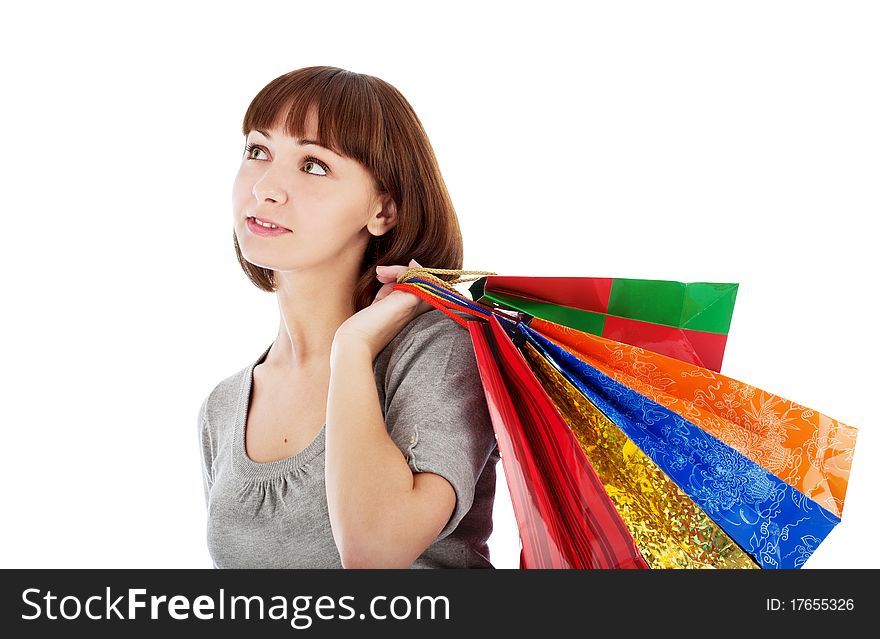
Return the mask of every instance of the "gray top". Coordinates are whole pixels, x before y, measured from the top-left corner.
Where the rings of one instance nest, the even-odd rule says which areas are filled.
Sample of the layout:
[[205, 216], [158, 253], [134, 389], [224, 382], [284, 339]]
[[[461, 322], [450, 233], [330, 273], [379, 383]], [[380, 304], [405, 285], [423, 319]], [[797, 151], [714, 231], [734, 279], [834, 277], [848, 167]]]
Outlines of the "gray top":
[[[381, 407], [390, 436], [403, 453], [413, 472], [433, 472], [446, 478], [456, 491], [456, 504], [450, 520], [434, 542], [414, 562], [411, 568], [491, 568], [487, 540], [491, 533], [498, 450], [468, 330], [435, 308], [414, 318], [376, 357], [373, 366]], [[254, 462], [245, 453], [245, 424], [255, 366], [265, 359], [271, 345], [252, 364], [220, 382], [202, 403], [198, 418], [198, 434], [202, 454], [203, 480], [207, 511], [207, 546], [215, 568], [342, 568], [341, 560], [331, 532], [325, 488], [325, 426], [305, 449], [291, 457], [267, 463]], [[466, 313], [455, 311], [460, 317], [471, 318]]]

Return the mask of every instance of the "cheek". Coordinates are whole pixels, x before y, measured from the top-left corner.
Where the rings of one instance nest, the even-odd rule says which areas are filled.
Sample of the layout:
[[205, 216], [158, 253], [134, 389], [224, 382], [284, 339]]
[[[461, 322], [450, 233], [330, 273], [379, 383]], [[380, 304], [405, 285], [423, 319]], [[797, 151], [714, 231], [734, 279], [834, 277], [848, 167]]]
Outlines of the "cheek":
[[309, 229], [324, 237], [330, 236], [343, 238], [357, 232], [364, 226], [364, 215], [365, 205], [345, 194], [335, 193], [311, 193], [301, 192], [296, 206], [293, 220], [302, 229]]

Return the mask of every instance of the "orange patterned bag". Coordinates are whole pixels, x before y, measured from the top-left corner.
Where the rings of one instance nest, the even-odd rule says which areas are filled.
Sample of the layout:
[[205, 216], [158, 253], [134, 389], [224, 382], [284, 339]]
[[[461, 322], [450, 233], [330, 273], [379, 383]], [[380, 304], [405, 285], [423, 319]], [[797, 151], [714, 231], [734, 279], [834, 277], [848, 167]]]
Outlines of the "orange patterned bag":
[[612, 378], [673, 411], [733, 448], [837, 516], [841, 516], [852, 461], [857, 429], [810, 409], [719, 373], [650, 351], [579, 331], [534, 317], [529, 326], [569, 352]]

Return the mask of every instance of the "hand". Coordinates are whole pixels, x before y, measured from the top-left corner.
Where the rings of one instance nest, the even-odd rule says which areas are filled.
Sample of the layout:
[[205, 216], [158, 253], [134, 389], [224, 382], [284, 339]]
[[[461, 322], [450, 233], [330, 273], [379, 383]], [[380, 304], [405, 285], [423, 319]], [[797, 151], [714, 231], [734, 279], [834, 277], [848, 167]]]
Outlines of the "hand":
[[336, 350], [337, 344], [353, 342], [367, 347], [372, 359], [411, 321], [420, 315], [435, 308], [412, 293], [393, 289], [398, 276], [410, 268], [422, 266], [413, 259], [408, 266], [377, 266], [377, 278], [384, 284], [377, 293], [371, 305], [352, 315], [336, 330], [332, 351]]

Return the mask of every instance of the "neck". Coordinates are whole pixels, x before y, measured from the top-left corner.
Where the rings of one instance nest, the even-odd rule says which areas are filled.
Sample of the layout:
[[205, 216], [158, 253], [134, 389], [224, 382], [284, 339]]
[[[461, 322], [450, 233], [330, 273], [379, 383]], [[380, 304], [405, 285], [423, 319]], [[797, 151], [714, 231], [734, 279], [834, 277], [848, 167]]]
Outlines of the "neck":
[[334, 273], [310, 274], [302, 271], [293, 273], [277, 273], [279, 286], [276, 294], [280, 313], [279, 329], [275, 342], [266, 357], [266, 362], [270, 367], [293, 372], [315, 367], [323, 368], [328, 364], [335, 332], [355, 311], [351, 299], [357, 273]]

